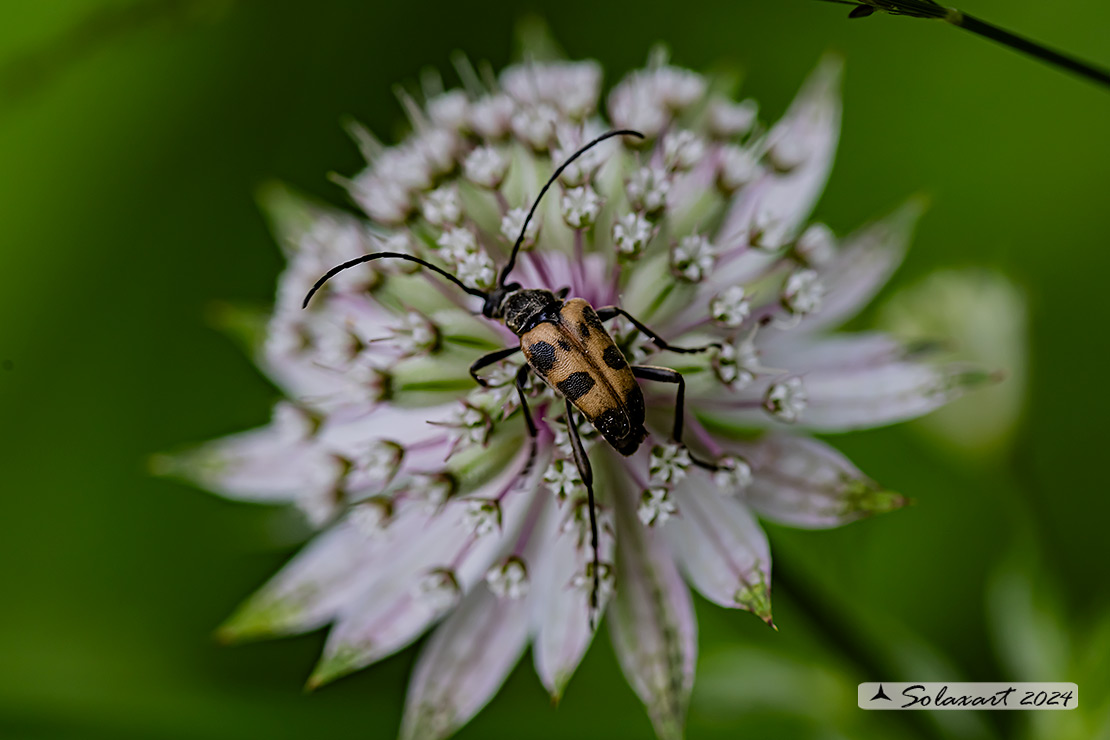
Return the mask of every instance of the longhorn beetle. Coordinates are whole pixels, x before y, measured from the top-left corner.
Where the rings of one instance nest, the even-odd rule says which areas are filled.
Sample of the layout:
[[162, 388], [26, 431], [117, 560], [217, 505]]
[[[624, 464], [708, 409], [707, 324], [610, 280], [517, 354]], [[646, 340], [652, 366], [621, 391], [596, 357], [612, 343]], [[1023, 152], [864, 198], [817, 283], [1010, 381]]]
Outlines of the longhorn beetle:
[[[519, 344], [486, 354], [473, 362], [468, 371], [481, 387], [488, 384], [477, 372], [522, 350], [527, 361], [516, 374], [515, 385], [529, 434], [534, 440], [538, 433], [524, 391], [528, 373], [533, 371], [564, 398], [567, 428], [577, 469], [588, 494], [592, 555], [591, 624], [598, 608], [600, 585], [598, 531], [591, 465], [582, 444], [574, 414], [575, 408], [617, 452], [625, 456], [633, 455], [645, 437], [645, 402], [636, 379], [678, 384], [672, 438], [682, 444], [685, 383], [682, 375], [675, 370], [653, 366], [630, 366], [604, 327], [604, 322], [622, 315], [660, 349], [678, 353], [697, 353], [721, 346], [715, 343], [693, 348], [673, 346], [619, 306], [606, 306], [595, 310], [583, 298], [566, 299], [571, 288], [565, 287], [555, 293], [545, 289], [523, 289], [519, 283], [508, 283], [528, 226], [544, 195], [573, 161], [597, 144], [615, 136], [645, 137], [637, 131], [614, 130], [597, 137], [569, 157], [546, 182], [528, 213], [506, 264], [499, 274], [498, 286], [488, 293], [471, 287], [436, 265], [408, 254], [392, 252], [369, 253], [332, 268], [316, 282], [304, 299], [303, 308], [330, 278], [351, 267], [379, 259], [399, 259], [416, 263], [445, 277], [470, 295], [483, 299], [482, 316], [501, 322], [521, 339]], [[718, 466], [690, 455], [693, 463], [710, 470], [718, 470]]]

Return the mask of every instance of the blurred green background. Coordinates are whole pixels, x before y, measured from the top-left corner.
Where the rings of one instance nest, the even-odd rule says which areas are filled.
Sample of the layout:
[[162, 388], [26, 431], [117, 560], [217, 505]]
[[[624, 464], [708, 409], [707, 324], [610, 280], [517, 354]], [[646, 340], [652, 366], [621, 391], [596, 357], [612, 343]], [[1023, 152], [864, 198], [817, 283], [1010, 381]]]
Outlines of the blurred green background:
[[[837, 166], [816, 215], [842, 233], [921, 191], [933, 200], [907, 263], [886, 294], [944, 266], [988, 266], [1012, 276], [1029, 300], [1031, 362], [1023, 417], [1010, 445], [992, 455], [953, 455], [907, 425], [833, 439], [864, 471], [918, 502], [907, 510], [831, 532], [807, 533], [774, 528], [776, 634], [753, 617], [699, 603], [701, 657], [689, 724], [689, 738], [1110, 737], [1107, 498], [1106, 287], [1110, 266], [1110, 93], [949, 27], [887, 16], [848, 22], [846, 8], [806, 0], [609, 3], [411, 3], [175, 0], [0, 2], [0, 474], [0, 738], [390, 738], [398, 726], [413, 649], [314, 694], [301, 692], [324, 635], [226, 649], [210, 638], [213, 628], [288, 557], [297, 543], [274, 541], [283, 515], [223, 500], [147, 474], [146, 458], [154, 452], [265, 423], [275, 392], [206, 317], [216, 301], [267, 304], [282, 262], [252, 197], [260, 183], [275, 178], [338, 204], [344, 200], [325, 173], [357, 171], [360, 158], [339, 124], [350, 113], [389, 138], [404, 119], [390, 89], [431, 64], [453, 79], [449, 58], [454, 49], [499, 67], [513, 58], [513, 26], [527, 12], [542, 15], [570, 56], [600, 59], [610, 82], [644, 61], [653, 42], [666, 41], [676, 62], [697, 69], [737, 67], [769, 120], [779, 115], [824, 50], [839, 50], [847, 59], [844, 129]], [[458, 735], [462, 738], [651, 738], [650, 726], [603, 638], [594, 645], [556, 711], [524, 660], [492, 704]], [[1082, 708], [1069, 713], [865, 713], [855, 708], [855, 683], [878, 680], [1077, 680]], [[1110, 63], [1110, 6], [1100, 0], [968, 0], [964, 9], [1102, 63]]]

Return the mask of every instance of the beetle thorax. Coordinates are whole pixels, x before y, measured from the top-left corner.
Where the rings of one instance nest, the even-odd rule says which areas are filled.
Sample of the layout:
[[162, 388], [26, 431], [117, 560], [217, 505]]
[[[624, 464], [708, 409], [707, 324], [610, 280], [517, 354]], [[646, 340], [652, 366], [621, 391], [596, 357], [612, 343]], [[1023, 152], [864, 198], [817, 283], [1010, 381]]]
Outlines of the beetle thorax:
[[506, 326], [518, 336], [526, 332], [544, 317], [552, 312], [557, 312], [562, 303], [551, 291], [540, 289], [521, 289], [506, 294], [501, 303], [500, 312]]

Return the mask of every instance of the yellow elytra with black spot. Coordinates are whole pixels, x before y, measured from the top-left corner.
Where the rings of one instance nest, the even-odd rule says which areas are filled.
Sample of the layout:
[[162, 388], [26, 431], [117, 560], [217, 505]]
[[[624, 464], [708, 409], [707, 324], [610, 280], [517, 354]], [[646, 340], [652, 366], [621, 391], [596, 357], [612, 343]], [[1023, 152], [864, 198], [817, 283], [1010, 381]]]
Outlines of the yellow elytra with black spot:
[[635, 452], [646, 435], [644, 427], [645, 406], [642, 392], [625, 358], [608, 333], [597, 314], [587, 301], [577, 297], [564, 303], [548, 290], [517, 290], [506, 293], [499, 308], [506, 325], [519, 336], [524, 356], [535, 373], [573, 404], [610, 444], [620, 453], [627, 456]]

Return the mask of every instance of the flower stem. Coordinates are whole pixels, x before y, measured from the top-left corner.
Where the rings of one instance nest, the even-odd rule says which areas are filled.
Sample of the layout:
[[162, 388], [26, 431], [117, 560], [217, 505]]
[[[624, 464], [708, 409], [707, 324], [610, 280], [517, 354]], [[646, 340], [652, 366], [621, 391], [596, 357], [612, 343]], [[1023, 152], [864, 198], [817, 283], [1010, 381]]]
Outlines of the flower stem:
[[940, 20], [981, 36], [1110, 88], [1110, 71], [1083, 61], [1075, 57], [1052, 49], [958, 10], [942, 6], [931, 0], [823, 0], [827, 2], [854, 6], [850, 18], [863, 18], [877, 12]]
[[1059, 52], [969, 15], [958, 11], [945, 19], [951, 24], [1019, 51], [1103, 85], [1110, 87], [1110, 72], [1087, 63], [1069, 55]]

